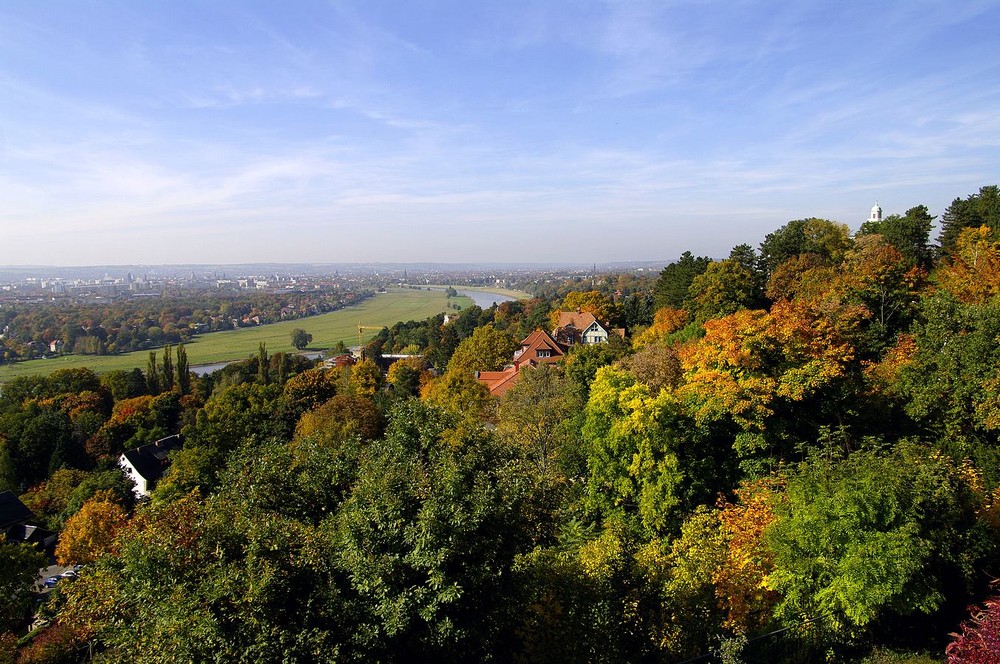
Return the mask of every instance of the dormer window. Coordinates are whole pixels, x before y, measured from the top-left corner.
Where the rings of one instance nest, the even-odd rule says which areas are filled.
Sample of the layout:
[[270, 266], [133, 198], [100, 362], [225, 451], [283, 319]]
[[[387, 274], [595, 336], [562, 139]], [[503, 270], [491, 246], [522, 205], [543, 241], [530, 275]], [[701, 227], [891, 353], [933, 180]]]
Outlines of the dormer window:
[[542, 358], [547, 358], [551, 356], [551, 351], [547, 349], [540, 349], [536, 351], [536, 353], [537, 357]]

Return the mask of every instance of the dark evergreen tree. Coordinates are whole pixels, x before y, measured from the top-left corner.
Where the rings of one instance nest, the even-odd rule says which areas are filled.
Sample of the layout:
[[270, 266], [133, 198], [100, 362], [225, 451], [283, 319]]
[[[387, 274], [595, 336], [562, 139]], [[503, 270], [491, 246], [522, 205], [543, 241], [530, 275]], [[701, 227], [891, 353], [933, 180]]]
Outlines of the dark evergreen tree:
[[257, 380], [259, 384], [266, 385], [270, 383], [269, 366], [269, 359], [266, 350], [266, 346], [264, 342], [260, 342], [259, 345], [257, 360], [258, 364], [258, 371]]
[[160, 379], [156, 359], [156, 355], [155, 351], [151, 351], [148, 358], [146, 374], [146, 381], [148, 393], [154, 395], [159, 394], [160, 390]]
[[162, 373], [161, 386], [164, 392], [173, 390], [175, 380], [172, 356], [172, 347], [168, 344], [164, 349], [161, 375]]
[[176, 382], [178, 389], [182, 395], [190, 393], [191, 385], [191, 377], [185, 348], [183, 344], [177, 347], [176, 354]]
[[705, 257], [694, 257], [690, 251], [685, 251], [677, 261], [668, 265], [661, 271], [660, 276], [654, 287], [654, 308], [659, 309], [666, 306], [677, 308], [682, 307], [691, 284], [695, 277], [705, 272], [712, 259]]
[[975, 227], [985, 225], [990, 227], [993, 231], [994, 238], [1000, 238], [1000, 188], [996, 185], [980, 187], [979, 193], [968, 196], [966, 199], [956, 198], [946, 210], [942, 216], [941, 229], [938, 239], [940, 251], [943, 255], [949, 254], [954, 247], [959, 235], [964, 228]]

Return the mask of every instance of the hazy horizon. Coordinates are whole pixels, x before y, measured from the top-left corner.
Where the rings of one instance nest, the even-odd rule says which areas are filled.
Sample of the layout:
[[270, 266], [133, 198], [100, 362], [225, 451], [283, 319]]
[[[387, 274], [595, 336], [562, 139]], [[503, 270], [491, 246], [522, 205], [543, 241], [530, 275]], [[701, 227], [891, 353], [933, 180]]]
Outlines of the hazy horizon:
[[991, 2], [676, 2], [430, 3], [300, 1], [118, 2], [8, 4], [0, 8], [0, 197], [3, 220], [0, 265], [62, 266], [293, 263], [595, 263], [671, 261], [683, 251], [721, 257], [736, 243], [753, 244], [789, 220], [817, 216], [859, 227], [877, 199], [887, 215], [924, 203], [938, 216], [951, 201], [1000, 180], [1000, 43], [994, 37], [1000, 6]]

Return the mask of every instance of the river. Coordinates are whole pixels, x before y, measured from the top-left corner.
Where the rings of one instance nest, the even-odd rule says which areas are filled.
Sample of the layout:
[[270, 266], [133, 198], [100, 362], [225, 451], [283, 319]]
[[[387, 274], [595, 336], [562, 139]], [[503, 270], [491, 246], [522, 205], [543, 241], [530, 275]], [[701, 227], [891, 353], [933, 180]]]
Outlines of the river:
[[[244, 361], [242, 360], [231, 361], [212, 364], [193, 366], [189, 370], [199, 376], [205, 375], [221, 369], [234, 362]], [[310, 359], [317, 359], [323, 356], [321, 352], [310, 352], [308, 353], [302, 353], [302, 355]]]
[[504, 294], [487, 291], [472, 290], [456, 289], [458, 294], [472, 299], [475, 305], [483, 309], [488, 309], [494, 304], [515, 300], [518, 299]]

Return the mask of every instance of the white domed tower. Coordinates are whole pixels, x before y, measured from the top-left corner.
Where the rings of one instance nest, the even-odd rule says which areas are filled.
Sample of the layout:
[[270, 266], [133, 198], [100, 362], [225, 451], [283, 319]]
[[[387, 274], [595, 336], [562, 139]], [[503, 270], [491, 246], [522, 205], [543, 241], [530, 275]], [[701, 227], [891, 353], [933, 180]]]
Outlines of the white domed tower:
[[882, 209], [876, 201], [874, 206], [871, 209], [870, 216], [868, 220], [870, 222], [882, 222]]

